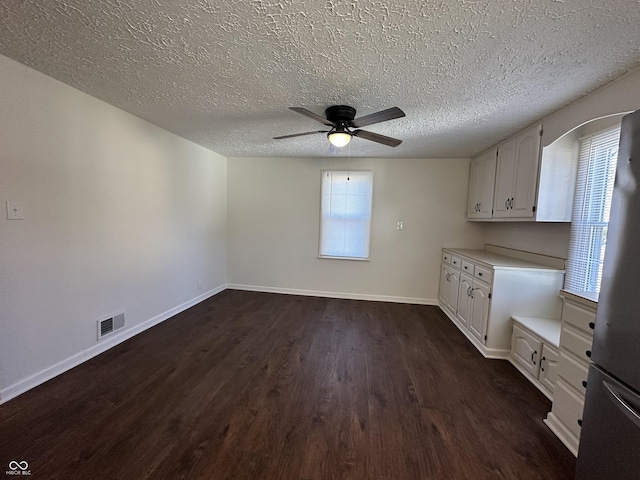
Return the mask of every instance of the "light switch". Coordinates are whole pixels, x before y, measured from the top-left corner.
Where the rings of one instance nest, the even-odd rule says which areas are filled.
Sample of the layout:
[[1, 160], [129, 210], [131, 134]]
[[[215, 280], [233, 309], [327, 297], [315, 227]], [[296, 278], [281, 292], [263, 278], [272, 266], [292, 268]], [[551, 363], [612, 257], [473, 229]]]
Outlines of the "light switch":
[[23, 220], [24, 218], [23, 205], [17, 202], [8, 201], [6, 202], [7, 214], [7, 220]]
[[402, 221], [398, 221], [397, 224], [397, 230], [402, 230], [403, 228], [403, 223]]

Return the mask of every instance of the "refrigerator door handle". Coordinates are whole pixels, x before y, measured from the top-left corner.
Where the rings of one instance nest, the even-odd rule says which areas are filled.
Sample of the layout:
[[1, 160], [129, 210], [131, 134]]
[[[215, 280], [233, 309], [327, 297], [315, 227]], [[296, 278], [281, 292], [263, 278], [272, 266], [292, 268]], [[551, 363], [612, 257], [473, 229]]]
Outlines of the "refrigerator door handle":
[[614, 403], [636, 426], [640, 428], [640, 414], [623, 398], [622, 393], [617, 390], [615, 386], [612, 385], [605, 381], [603, 381], [603, 385], [605, 386], [607, 393], [611, 396]]

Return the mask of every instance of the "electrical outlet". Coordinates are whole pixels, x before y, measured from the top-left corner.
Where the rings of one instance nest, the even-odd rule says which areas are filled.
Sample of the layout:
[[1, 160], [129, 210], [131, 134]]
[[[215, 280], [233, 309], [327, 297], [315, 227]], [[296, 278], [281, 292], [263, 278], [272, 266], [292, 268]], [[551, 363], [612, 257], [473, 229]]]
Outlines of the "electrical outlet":
[[398, 221], [397, 224], [397, 230], [403, 230], [403, 223], [402, 221]]

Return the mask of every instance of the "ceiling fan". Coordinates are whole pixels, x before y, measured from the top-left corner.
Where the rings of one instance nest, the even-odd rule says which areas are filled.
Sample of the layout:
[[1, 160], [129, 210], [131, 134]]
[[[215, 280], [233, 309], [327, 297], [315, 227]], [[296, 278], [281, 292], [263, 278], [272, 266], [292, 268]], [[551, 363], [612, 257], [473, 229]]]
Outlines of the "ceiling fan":
[[292, 110], [315, 120], [331, 128], [330, 130], [321, 130], [274, 137], [274, 139], [283, 139], [320, 133], [327, 133], [328, 138], [332, 145], [339, 147], [347, 145], [354, 136], [393, 147], [398, 146], [402, 141], [394, 138], [359, 129], [362, 127], [398, 118], [404, 117], [405, 113], [401, 109], [394, 107], [355, 119], [356, 110], [352, 107], [343, 105], [334, 105], [325, 110], [325, 118], [301, 107], [288, 107]]

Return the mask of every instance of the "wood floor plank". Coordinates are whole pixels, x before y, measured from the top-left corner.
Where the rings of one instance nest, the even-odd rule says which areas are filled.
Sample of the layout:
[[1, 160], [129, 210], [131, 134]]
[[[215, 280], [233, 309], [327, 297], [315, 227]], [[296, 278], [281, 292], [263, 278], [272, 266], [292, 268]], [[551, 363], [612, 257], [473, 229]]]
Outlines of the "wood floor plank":
[[507, 362], [484, 359], [437, 307], [234, 291], [221, 293], [36, 388], [0, 406], [0, 464], [15, 460], [28, 460], [34, 478], [149, 479], [266, 479], [271, 480], [382, 479], [572, 479], [576, 460], [542, 422], [551, 404]]

